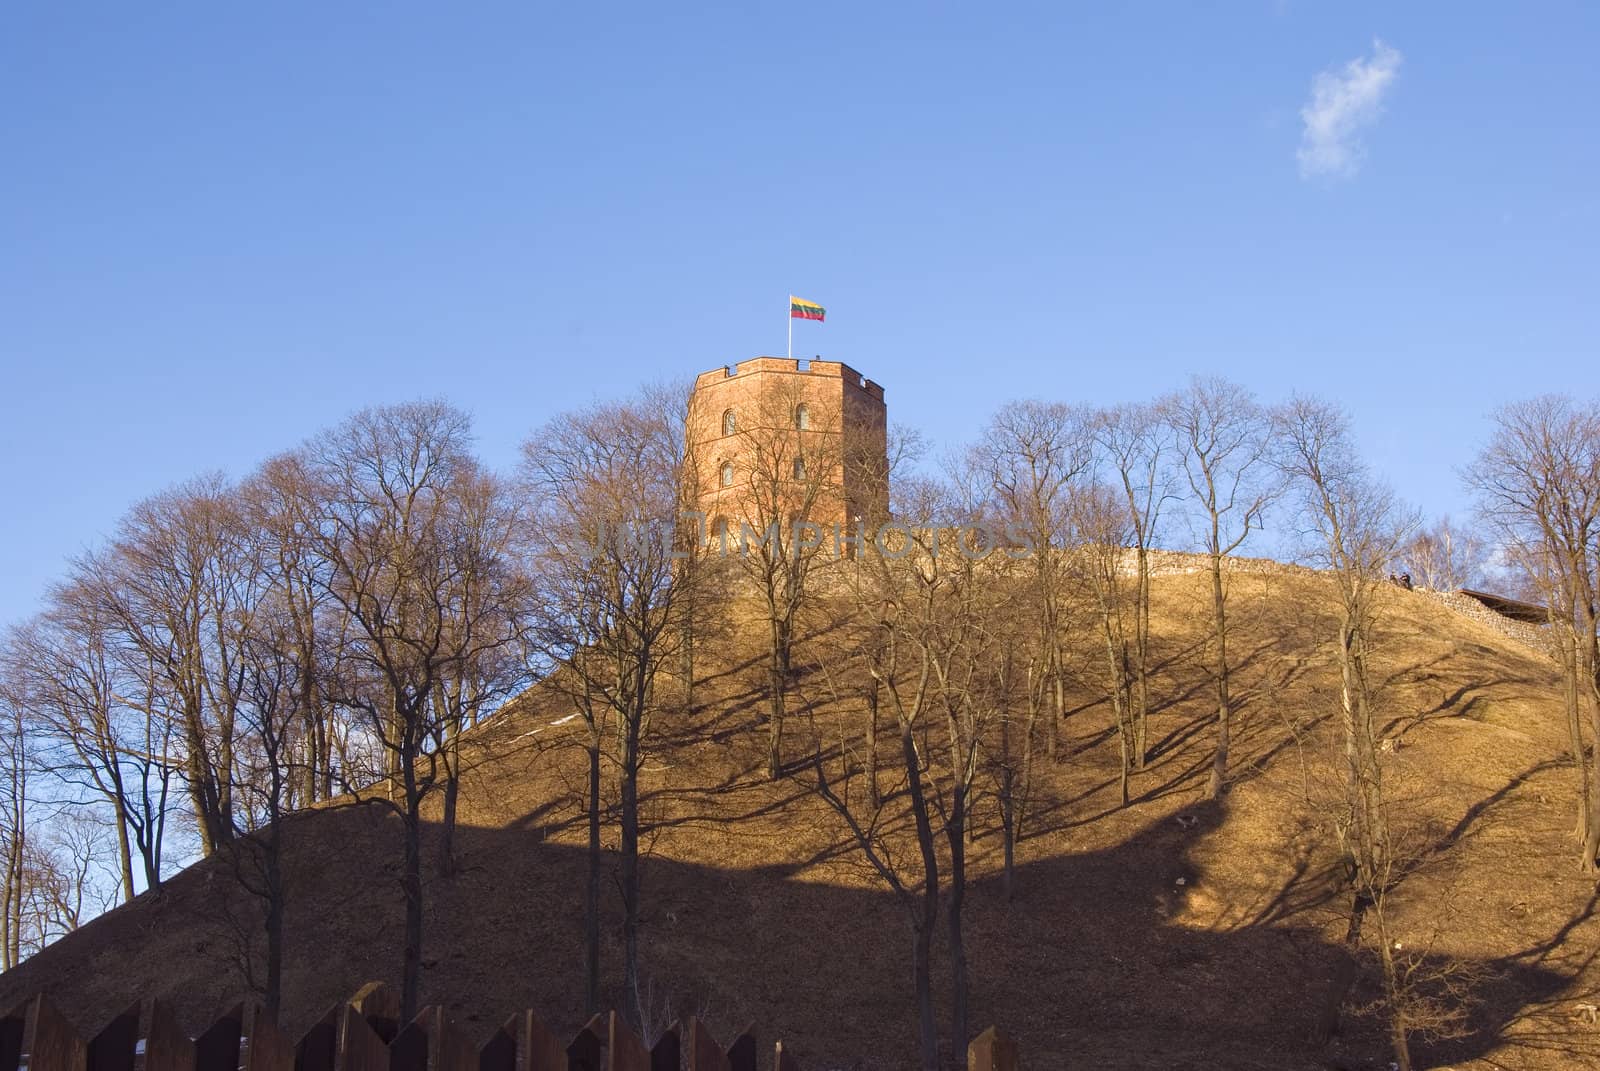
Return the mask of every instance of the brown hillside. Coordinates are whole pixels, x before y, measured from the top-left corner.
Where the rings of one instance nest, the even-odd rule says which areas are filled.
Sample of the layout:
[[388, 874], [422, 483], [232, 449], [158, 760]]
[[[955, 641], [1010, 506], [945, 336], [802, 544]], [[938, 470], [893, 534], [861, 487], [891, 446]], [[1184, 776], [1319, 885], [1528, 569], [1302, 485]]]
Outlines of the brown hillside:
[[[1233, 788], [1218, 806], [1200, 804], [1211, 742], [1205, 677], [1194, 656], [1204, 619], [1198, 576], [1158, 579], [1157, 759], [1134, 781], [1135, 803], [1118, 808], [1116, 745], [1096, 692], [1093, 638], [1082, 641], [1080, 707], [1068, 720], [1062, 762], [1049, 770], [1021, 854], [1017, 898], [1003, 902], [992, 802], [980, 801], [968, 926], [976, 1024], [997, 1023], [1016, 1036], [1029, 1068], [1260, 1068], [1384, 1067], [1378, 1025], [1357, 1017], [1328, 1050], [1305, 1047], [1345, 928], [1314, 792], [1328, 748], [1321, 734], [1338, 698], [1324, 640], [1333, 634], [1321, 577], [1272, 569], [1234, 577], [1242, 708]], [[1560, 720], [1557, 670], [1534, 651], [1421, 595], [1393, 590], [1384, 624], [1381, 670], [1388, 677], [1396, 821], [1420, 862], [1399, 893], [1396, 939], [1460, 970], [1474, 997], [1465, 1038], [1418, 1048], [1421, 1067], [1536, 1069], [1600, 1066], [1600, 1029], [1579, 1020], [1577, 1004], [1598, 1001], [1596, 883], [1578, 873], [1570, 832], [1576, 797]], [[916, 1048], [904, 918], [801, 771], [776, 785], [763, 779], [758, 650], [734, 632], [693, 714], [661, 714], [646, 768], [643, 967], [657, 1016], [701, 1013], [725, 1036], [753, 1021], [765, 1041], [781, 1035], [808, 1068], [910, 1067]], [[582, 761], [564, 707], [540, 688], [475, 735], [458, 836], [462, 873], [429, 885], [423, 999], [445, 1003], [481, 1035], [518, 1007], [533, 1006], [563, 1031], [581, 1024]], [[251, 910], [219, 868], [201, 865], [180, 874], [164, 891], [102, 917], [0, 979], [0, 1008], [43, 988], [79, 1027], [92, 1031], [141, 994], [169, 996], [192, 1030], [246, 990], [227, 916]], [[400, 973], [399, 828], [376, 807], [348, 804], [295, 818], [290, 837], [285, 1025], [297, 1030], [363, 981]], [[832, 711], [815, 676], [800, 685], [822, 726]], [[606, 945], [608, 978], [620, 975], [620, 949]]]

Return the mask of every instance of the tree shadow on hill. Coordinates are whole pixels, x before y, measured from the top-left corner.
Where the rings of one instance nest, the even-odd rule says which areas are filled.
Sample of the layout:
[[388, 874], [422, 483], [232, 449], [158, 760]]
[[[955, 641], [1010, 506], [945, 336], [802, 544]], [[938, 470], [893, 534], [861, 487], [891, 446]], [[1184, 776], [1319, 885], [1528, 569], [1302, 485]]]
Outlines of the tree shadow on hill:
[[[1224, 928], [1203, 922], [1224, 896], [1195, 852], [1222, 824], [1224, 807], [1209, 803], [1149, 824], [1113, 848], [1019, 862], [1015, 898], [1007, 903], [998, 874], [973, 881], [967, 917], [975, 1025], [997, 1023], [1018, 1039], [1027, 1067], [1295, 1069], [1384, 1066], [1384, 1041], [1376, 1023], [1356, 1016], [1328, 1049], [1305, 1043], [1342, 950], [1304, 917], [1326, 892], [1305, 869], [1286, 885], [1277, 908]], [[905, 1067], [915, 1051], [915, 1016], [908, 976], [910, 937], [900, 902], [876, 883], [837, 884], [851, 845], [841, 836], [813, 856], [748, 867], [706, 866], [654, 855], [644, 861], [643, 973], [665, 1014], [701, 1013], [726, 1033], [753, 1021], [764, 1040], [781, 1036], [806, 1067]], [[562, 1033], [582, 1025], [581, 899], [587, 854], [519, 828], [461, 827], [456, 834], [462, 873], [427, 886], [423, 997], [440, 1002], [478, 1038], [515, 1010], [532, 1006]], [[143, 994], [169, 997], [192, 1034], [241, 992], [237, 969], [215, 953], [212, 921], [218, 896], [236, 896], [206, 863], [177, 876], [162, 901], [142, 901], [97, 920], [0, 979], [0, 1008], [43, 988], [77, 1026], [93, 1031]], [[298, 1032], [367, 979], [398, 979], [401, 901], [392, 865], [398, 849], [397, 822], [371, 808], [343, 808], [302, 823], [291, 849], [284, 1025]], [[1483, 975], [1463, 1038], [1433, 1049], [1418, 1045], [1419, 1068], [1493, 1051], [1513, 1024], [1538, 1047], [1587, 1055], [1582, 1031], [1562, 1032], [1552, 1010], [1580, 967], [1551, 957], [1579, 919], [1521, 953], [1471, 964]], [[608, 877], [603, 958], [609, 1003], [634, 1007], [620, 987], [617, 900]], [[942, 958], [934, 967], [941, 992], [948, 987]]]
[[[1535, 701], [1547, 695], [1558, 671], [1553, 661], [1541, 662], [1536, 656], [1503, 649], [1497, 650], [1474, 644], [1457, 643], [1431, 656], [1396, 668], [1387, 674], [1383, 687], [1409, 686], [1417, 689], [1431, 684], [1440, 690], [1431, 705], [1419, 702], [1416, 714], [1393, 719], [1382, 730], [1387, 736], [1399, 728], [1401, 735], [1439, 718], [1466, 718], [1483, 721], [1496, 706]], [[1540, 681], [1537, 670], [1544, 669], [1545, 679]], [[1509, 693], [1511, 686], [1521, 690]]]

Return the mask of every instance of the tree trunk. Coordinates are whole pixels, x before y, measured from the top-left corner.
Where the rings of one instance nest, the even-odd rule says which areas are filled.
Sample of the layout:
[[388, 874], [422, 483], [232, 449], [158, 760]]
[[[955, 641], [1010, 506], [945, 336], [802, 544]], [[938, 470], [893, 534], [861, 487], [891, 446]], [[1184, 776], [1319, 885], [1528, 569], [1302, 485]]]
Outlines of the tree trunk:
[[964, 835], [967, 823], [966, 806], [966, 790], [958, 786], [954, 791], [947, 839], [950, 845], [951, 867], [947, 905], [947, 929], [952, 975], [952, 1040], [954, 1046], [964, 1046], [969, 1038], [968, 1025], [968, 975], [962, 924], [965, 887]]
[[1380, 954], [1384, 978], [1386, 998], [1390, 1009], [1390, 1021], [1389, 1026], [1391, 1049], [1397, 1071], [1412, 1071], [1412, 1062], [1409, 1050], [1407, 1020], [1392, 946], [1382, 926], [1382, 909], [1380, 908], [1380, 929], [1382, 938]]
[[[1345, 767], [1345, 794], [1356, 820], [1364, 826], [1367, 818], [1362, 807], [1361, 765], [1362, 761], [1356, 695], [1357, 682], [1354, 673], [1353, 652], [1354, 634], [1347, 620], [1340, 627], [1341, 712]], [[1358, 826], [1358, 837], [1365, 831]]]
[[[316, 665], [314, 652], [309, 644], [302, 644], [298, 649], [298, 657], [303, 670], [298, 695], [299, 709], [305, 724], [306, 741], [304, 746], [307, 750], [303, 789], [305, 804], [319, 801], [320, 778], [325, 775], [331, 777], [331, 763], [327, 758], [328, 746], [326, 726], [317, 696], [316, 677], [309, 667]], [[296, 614], [297, 626], [303, 628], [301, 615]]]
[[867, 695], [866, 770], [870, 801], [874, 811], [882, 806], [882, 802], [878, 774], [878, 720], [881, 684], [875, 676], [871, 679]]
[[314, 714], [316, 743], [319, 750], [320, 771], [314, 771], [319, 774], [321, 798], [331, 800], [333, 793], [334, 773], [332, 769], [333, 763], [333, 749], [326, 714]]
[[159, 890], [161, 886], [159, 846], [148, 837], [141, 838], [140, 849], [147, 886], [147, 891], [154, 891]]
[[[641, 1007], [639, 982], [638, 937], [640, 902], [640, 882], [638, 860], [639, 827], [638, 804], [638, 780], [641, 722], [643, 715], [643, 701], [641, 693], [635, 700], [635, 706], [626, 717], [622, 763], [620, 853], [620, 875], [624, 913], [624, 984], [627, 997], [636, 1009]], [[643, 679], [637, 684], [642, 694]], [[636, 1023], [636, 1027], [643, 1028], [643, 1023]]]
[[452, 877], [456, 870], [453, 849], [453, 836], [456, 824], [459, 783], [459, 775], [454, 761], [448, 755], [445, 759], [448, 770], [444, 791], [438, 858], [438, 870], [441, 877]]
[[925, 906], [923, 915], [916, 920], [913, 931], [913, 974], [919, 1022], [919, 1045], [922, 1071], [940, 1071], [938, 1059], [938, 1043], [931, 972], [932, 933], [937, 919], [936, 912], [929, 913]]
[[1206, 799], [1216, 799], [1224, 788], [1229, 756], [1231, 708], [1226, 641], [1227, 633], [1225, 598], [1222, 577], [1222, 561], [1220, 555], [1213, 553], [1211, 557], [1211, 574], [1216, 655], [1214, 666], [1216, 686], [1218, 732], [1213, 764], [1206, 792]]
[[457, 721], [449, 730], [443, 748], [443, 760], [446, 775], [445, 779], [438, 858], [438, 871], [441, 877], [452, 877], [455, 872], [455, 861], [453, 851], [454, 833], [456, 824], [460, 777], [460, 758], [459, 743], [460, 725]]
[[[1584, 844], [1582, 860], [1585, 871], [1594, 874], [1600, 866], [1597, 862], [1600, 858], [1600, 782], [1592, 794], [1587, 834]], [[1593, 778], [1596, 782], [1600, 781], [1600, 764], [1593, 771]]]
[[130, 840], [123, 806], [119, 800], [117, 808], [116, 821], [117, 851], [122, 883], [123, 903], [131, 903], [135, 894], [135, 881], [132, 858], [132, 846]]
[[1338, 1031], [1342, 1008], [1359, 968], [1358, 956], [1364, 917], [1368, 904], [1359, 889], [1353, 896], [1352, 908], [1344, 944], [1344, 954], [1337, 966], [1311, 1039], [1313, 1046], [1324, 1047]]
[[939, 895], [939, 873], [933, 833], [921, 777], [920, 765], [911, 724], [903, 719], [901, 725], [902, 758], [907, 772], [909, 794], [923, 866], [924, 877], [921, 908], [916, 917], [913, 964], [919, 1016], [919, 1037], [923, 1071], [939, 1071], [937, 1029], [931, 979], [931, 954], [932, 936], [937, 923]]
[[1120, 769], [1119, 767], [1119, 779], [1120, 803], [1123, 808], [1128, 807], [1130, 802], [1130, 784], [1131, 750], [1129, 734], [1123, 726], [1119, 725], [1118, 730]]
[[692, 604], [685, 609], [684, 622], [681, 633], [680, 672], [684, 689], [684, 712], [692, 717], [694, 711], [696, 679], [694, 614], [695, 608]]
[[1134, 765], [1136, 770], [1143, 770], [1148, 760], [1148, 731], [1147, 724], [1149, 709], [1148, 664], [1150, 595], [1150, 583], [1148, 551], [1142, 544], [1138, 548], [1138, 574], [1136, 591], [1134, 669], [1135, 678], [1134, 701]]
[[1003, 891], [1005, 899], [1008, 903], [1014, 899], [1015, 847], [1015, 816], [1012, 790], [1013, 774], [1008, 770], [1003, 776], [1003, 783], [1001, 799], [1001, 815], [1003, 839]]
[[1587, 796], [1589, 807], [1588, 827], [1583, 843], [1582, 866], [1587, 873], [1594, 873], [1600, 869], [1600, 678], [1596, 675], [1600, 667], [1600, 656], [1596, 649], [1596, 631], [1598, 623], [1593, 605], [1586, 602], [1582, 609], [1583, 632], [1579, 644], [1577, 661], [1584, 683], [1583, 694], [1589, 709], [1592, 737], [1596, 744], [1596, 752], [1588, 762], [1589, 784]]
[[188, 757], [186, 763], [186, 778], [192, 807], [200, 836], [201, 857], [209, 857], [220, 847], [225, 838], [220, 828], [220, 810], [214, 774], [209, 765], [206, 744], [196, 718], [186, 715], [184, 736]]
[[1130, 772], [1132, 761], [1134, 727], [1132, 723], [1131, 696], [1128, 684], [1127, 655], [1125, 644], [1119, 644], [1114, 627], [1111, 609], [1104, 609], [1102, 613], [1103, 636], [1107, 658], [1108, 674], [1111, 680], [1111, 696], [1114, 720], [1119, 746], [1119, 786], [1122, 807], [1128, 806], [1130, 799]]
[[[1045, 681], [1039, 696], [1039, 705], [1047, 707], [1054, 699], [1055, 686], [1058, 676], [1054, 660], [1055, 653], [1047, 635], [1045, 639], [1044, 663]], [[1057, 756], [1058, 723], [1061, 709], [1058, 701], [1054, 710], [1047, 712], [1046, 721], [1047, 727], [1046, 756], [1053, 763]]]
[[598, 741], [592, 741], [588, 749], [588, 867], [584, 914], [586, 989], [586, 1015], [593, 1016], [600, 1011], [600, 922], [601, 844], [600, 802], [601, 756]]
[[782, 738], [785, 713], [782, 685], [778, 683], [780, 677], [775, 673], [772, 678], [773, 696], [771, 704], [767, 761], [767, 772], [769, 779], [776, 780], [782, 776]]
[[1056, 604], [1054, 578], [1051, 566], [1049, 545], [1047, 540], [1038, 553], [1037, 581], [1040, 587], [1043, 615], [1041, 639], [1043, 650], [1047, 686], [1041, 695], [1053, 705], [1048, 720], [1047, 756], [1053, 763], [1056, 758], [1060, 725], [1065, 715], [1064, 683], [1062, 677], [1062, 655], [1059, 640], [1059, 610]]
[[1053, 706], [1049, 747], [1050, 758], [1055, 759], [1059, 735], [1065, 719], [1065, 706], [1064, 677], [1062, 653], [1056, 634], [1056, 628], [1052, 624], [1050, 639], [1051, 678]]
[[230, 724], [222, 730], [223, 736], [218, 748], [218, 757], [215, 769], [221, 774], [214, 773], [216, 809], [215, 820], [218, 832], [218, 848], [232, 840], [235, 827], [233, 815], [233, 771], [234, 767], [231, 716]]
[[401, 772], [405, 794], [403, 863], [402, 882], [405, 904], [403, 959], [401, 998], [401, 1022], [409, 1022], [418, 1012], [422, 963], [423, 917], [420, 798], [415, 777], [414, 756], [407, 750], [401, 760]]
[[1564, 681], [1563, 696], [1570, 750], [1578, 789], [1577, 819], [1575, 829], [1576, 840], [1581, 845], [1587, 843], [1591, 821], [1591, 791], [1588, 759], [1583, 737], [1583, 722], [1580, 697], [1581, 692], [1579, 679], [1577, 637], [1570, 625], [1562, 625], [1555, 622], [1552, 609], [1552, 630], [1560, 629], [1560, 650]]
[[24, 886], [22, 878], [22, 862], [25, 846], [24, 808], [19, 805], [10, 817], [12, 828], [9, 838], [5, 842], [6, 852], [3, 896], [0, 896], [0, 970], [10, 970], [20, 962], [21, 909], [24, 896]]
[[769, 674], [769, 741], [767, 768], [769, 778], [776, 780], [782, 776], [782, 737], [786, 708], [786, 696], [790, 664], [791, 626], [787, 622], [774, 618], [771, 629], [771, 644]]

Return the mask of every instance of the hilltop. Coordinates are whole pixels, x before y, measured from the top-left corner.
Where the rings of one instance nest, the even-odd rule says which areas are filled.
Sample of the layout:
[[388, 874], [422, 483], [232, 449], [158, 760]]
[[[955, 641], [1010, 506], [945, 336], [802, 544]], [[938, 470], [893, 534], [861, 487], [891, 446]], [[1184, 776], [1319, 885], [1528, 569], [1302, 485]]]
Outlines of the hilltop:
[[[998, 1023], [1015, 1036], [1029, 1068], [1299, 1068], [1384, 1066], [1381, 1027], [1358, 1016], [1328, 1050], [1306, 1048], [1346, 924], [1315, 794], [1339, 687], [1328, 656], [1333, 608], [1315, 571], [1262, 566], [1237, 568], [1232, 581], [1240, 707], [1232, 789], [1216, 804], [1202, 801], [1209, 751], [1207, 677], [1193, 655], [1203, 641], [1202, 580], [1174, 564], [1155, 580], [1156, 756], [1119, 807], [1116, 744], [1095, 678], [1095, 636], [1075, 630], [1076, 690], [1057, 764], [1043, 763], [1034, 814], [1020, 846], [1015, 899], [1002, 896], [992, 802], [979, 801], [967, 930], [976, 1024]], [[1387, 591], [1377, 661], [1387, 685], [1384, 730], [1394, 805], [1419, 862], [1394, 903], [1396, 938], [1453, 968], [1475, 996], [1463, 1038], [1418, 1046], [1419, 1066], [1569, 1068], [1600, 1061], [1600, 1029], [1578, 1017], [1600, 990], [1595, 882], [1577, 872], [1569, 839], [1576, 798], [1560, 717], [1558, 668], [1537, 650], [1420, 592]], [[774, 783], [763, 775], [760, 638], [739, 627], [737, 607], [727, 639], [711, 648], [694, 709], [659, 713], [644, 768], [644, 966], [654, 1018], [700, 1013], [724, 1036], [753, 1021], [764, 1041], [781, 1035], [807, 1067], [908, 1067], [915, 1054], [908, 934], [901, 914], [803, 768]], [[423, 1000], [445, 1003], [478, 1036], [518, 1007], [533, 1007], [564, 1032], [582, 1021], [580, 901], [584, 872], [581, 738], [563, 698], [538, 686], [471, 734], [457, 837], [461, 872], [428, 885]], [[251, 909], [221, 865], [207, 861], [89, 924], [0, 978], [0, 1008], [42, 989], [87, 1033], [142, 995], [170, 997], [191, 1031], [245, 992], [234, 926]], [[286, 827], [289, 871], [284, 1024], [297, 1031], [361, 982], [399, 974], [398, 824], [380, 808], [348, 801], [293, 817]], [[821, 678], [802, 673], [799, 698], [825, 730], [833, 698]], [[620, 951], [605, 949], [609, 996], [619, 1004]]]

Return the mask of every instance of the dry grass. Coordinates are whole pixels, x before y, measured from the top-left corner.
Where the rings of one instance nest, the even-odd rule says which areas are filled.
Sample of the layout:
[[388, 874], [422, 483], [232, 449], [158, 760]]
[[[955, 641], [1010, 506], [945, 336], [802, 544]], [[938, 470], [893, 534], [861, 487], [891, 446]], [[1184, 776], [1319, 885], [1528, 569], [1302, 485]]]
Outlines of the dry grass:
[[[1063, 762], [1047, 772], [1032, 830], [1020, 846], [1018, 897], [1003, 902], [993, 801], [980, 801], [968, 925], [976, 1023], [997, 1022], [1016, 1036], [1030, 1068], [1262, 1068], [1383, 1067], [1377, 1023], [1356, 1018], [1328, 1050], [1305, 1048], [1345, 926], [1330, 875], [1321, 735], [1338, 697], [1322, 639], [1332, 634], [1325, 599], [1314, 576], [1259, 573], [1234, 578], [1242, 706], [1234, 786], [1219, 806], [1200, 803], [1211, 738], [1205, 676], [1195, 657], [1205, 619], [1197, 576], [1158, 580], [1156, 759], [1134, 782], [1135, 803], [1118, 808], [1116, 746], [1094, 688], [1092, 640], [1079, 655], [1085, 682], [1067, 724]], [[1576, 791], [1563, 751], [1556, 670], [1528, 650], [1420, 596], [1395, 590], [1384, 625], [1381, 669], [1390, 682], [1391, 796], [1417, 866], [1395, 898], [1395, 935], [1425, 966], [1465, 966], [1475, 981], [1465, 1037], [1423, 1049], [1421, 1066], [1531, 1069], [1600, 1066], [1600, 1031], [1573, 1018], [1575, 1003], [1597, 1001], [1595, 883], [1579, 874], [1570, 835]], [[766, 1040], [781, 1035], [810, 1067], [906, 1067], [915, 1051], [905, 920], [803, 776], [773, 784], [762, 778], [759, 643], [735, 620], [693, 714], [662, 715], [645, 771], [644, 965], [658, 1015], [700, 1013], [725, 1034], [754, 1021]], [[581, 1021], [580, 899], [584, 869], [580, 739], [555, 696], [538, 692], [475, 734], [458, 835], [462, 872], [428, 887], [424, 998], [442, 1001], [481, 1034], [515, 1008], [532, 1005], [563, 1030]], [[111, 913], [0, 979], [0, 1007], [44, 987], [76, 1023], [91, 1030], [141, 994], [169, 995], [193, 1029], [242, 991], [218, 905], [234, 895], [221, 871], [200, 865], [177, 877], [165, 892]], [[396, 979], [399, 967], [398, 828], [376, 808], [345, 805], [296, 818], [291, 834], [285, 1020], [298, 1029], [367, 978]], [[823, 726], [832, 715], [818, 679], [799, 685]], [[607, 943], [607, 978], [615, 988], [621, 950]]]

